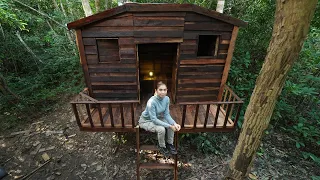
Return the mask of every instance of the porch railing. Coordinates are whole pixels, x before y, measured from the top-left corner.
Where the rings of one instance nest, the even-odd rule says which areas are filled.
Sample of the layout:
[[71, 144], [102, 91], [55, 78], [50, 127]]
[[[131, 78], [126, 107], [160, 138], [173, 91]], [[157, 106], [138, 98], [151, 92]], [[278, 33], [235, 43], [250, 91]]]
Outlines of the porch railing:
[[[124, 128], [130, 124], [130, 128], [132, 129], [136, 126], [135, 121], [135, 110], [139, 101], [137, 100], [132, 100], [110, 101], [100, 101], [93, 98], [88, 95], [87, 89], [84, 89], [74, 100], [70, 102], [75, 116], [76, 121], [81, 130], [95, 131], [99, 131], [99, 129], [105, 131], [107, 122], [111, 125], [107, 127], [111, 130], [109, 131], [114, 131], [115, 129]], [[119, 122], [119, 120], [121, 121], [120, 128], [118, 123], [116, 128], [115, 126], [115, 122]], [[120, 117], [115, 117], [115, 112], [120, 113]]]
[[[189, 132], [201, 132], [203, 129], [203, 132], [208, 131], [208, 128], [219, 129], [223, 131], [226, 129], [230, 129], [231, 130], [235, 128], [237, 124], [243, 103], [243, 101], [233, 92], [231, 88], [226, 85], [225, 86], [221, 101], [217, 101], [195, 102], [183, 102], [177, 103], [181, 106], [182, 112], [182, 116], [181, 125], [182, 129], [185, 128], [187, 115], [186, 116], [188, 106], [192, 106], [196, 110], [192, 118], [191, 116], [193, 122], [190, 123], [194, 125], [191, 128], [189, 125]], [[199, 109], [202, 105], [205, 110], [205, 116], [199, 117]], [[213, 124], [208, 127], [208, 121], [210, 113], [214, 120]], [[223, 116], [223, 125], [217, 126], [219, 119], [220, 121]], [[197, 121], [201, 121], [200, 123]], [[189, 117], [190, 120], [190, 114]]]

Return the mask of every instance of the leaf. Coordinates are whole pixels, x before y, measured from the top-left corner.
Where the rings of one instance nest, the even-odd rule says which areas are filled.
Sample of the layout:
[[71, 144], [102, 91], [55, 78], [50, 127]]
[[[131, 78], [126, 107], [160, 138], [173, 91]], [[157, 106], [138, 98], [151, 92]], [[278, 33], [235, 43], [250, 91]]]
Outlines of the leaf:
[[257, 180], [258, 179], [257, 176], [251, 173], [250, 172], [249, 177], [250, 179]]
[[296, 142], [296, 147], [299, 149], [301, 147], [299, 142]]

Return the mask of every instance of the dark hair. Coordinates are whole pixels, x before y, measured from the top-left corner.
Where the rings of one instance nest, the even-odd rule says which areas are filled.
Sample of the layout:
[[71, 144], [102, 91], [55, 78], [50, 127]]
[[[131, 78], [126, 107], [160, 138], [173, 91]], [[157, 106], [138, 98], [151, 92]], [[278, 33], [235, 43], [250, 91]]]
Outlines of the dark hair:
[[168, 86], [166, 84], [161, 81], [160, 80], [157, 84], [157, 89], [162, 85]]

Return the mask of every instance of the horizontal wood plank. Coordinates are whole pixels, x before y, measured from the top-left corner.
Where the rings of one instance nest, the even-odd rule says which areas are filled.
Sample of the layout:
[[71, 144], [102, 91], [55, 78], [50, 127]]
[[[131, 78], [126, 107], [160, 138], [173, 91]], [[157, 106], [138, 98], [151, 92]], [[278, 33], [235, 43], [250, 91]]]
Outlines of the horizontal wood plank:
[[233, 25], [232, 24], [224, 23], [223, 22], [219, 23], [215, 22], [216, 23], [206, 22], [185, 22], [185, 23], [184, 27], [186, 31], [191, 30], [199, 30], [204, 31], [208, 30], [223, 31], [230, 31], [230, 33], [233, 29]]
[[134, 26], [179, 26], [183, 27], [184, 25], [184, 18], [180, 17], [134, 17]]
[[207, 65], [211, 64], [209, 65], [214, 64], [225, 64], [225, 59], [192, 59], [188, 60], [181, 60], [180, 63], [182, 65], [199, 65], [201, 64], [206, 65], [207, 63]]

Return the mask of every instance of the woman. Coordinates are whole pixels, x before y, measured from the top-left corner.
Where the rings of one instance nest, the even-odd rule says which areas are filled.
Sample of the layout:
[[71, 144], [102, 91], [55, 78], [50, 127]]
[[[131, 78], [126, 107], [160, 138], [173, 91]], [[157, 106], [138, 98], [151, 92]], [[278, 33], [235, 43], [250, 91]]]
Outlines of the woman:
[[[168, 156], [169, 152], [174, 155], [178, 153], [177, 152], [173, 144], [174, 134], [175, 131], [179, 131], [182, 127], [174, 121], [169, 113], [169, 109], [170, 99], [167, 95], [167, 88], [166, 84], [165, 84], [160, 81], [157, 85], [157, 89], [155, 89], [155, 95], [150, 98], [147, 103], [146, 109], [142, 113], [139, 120], [139, 126], [147, 131], [156, 132], [158, 137], [158, 147], [160, 151], [163, 155]], [[167, 143], [165, 142], [166, 130], [167, 132]]]

